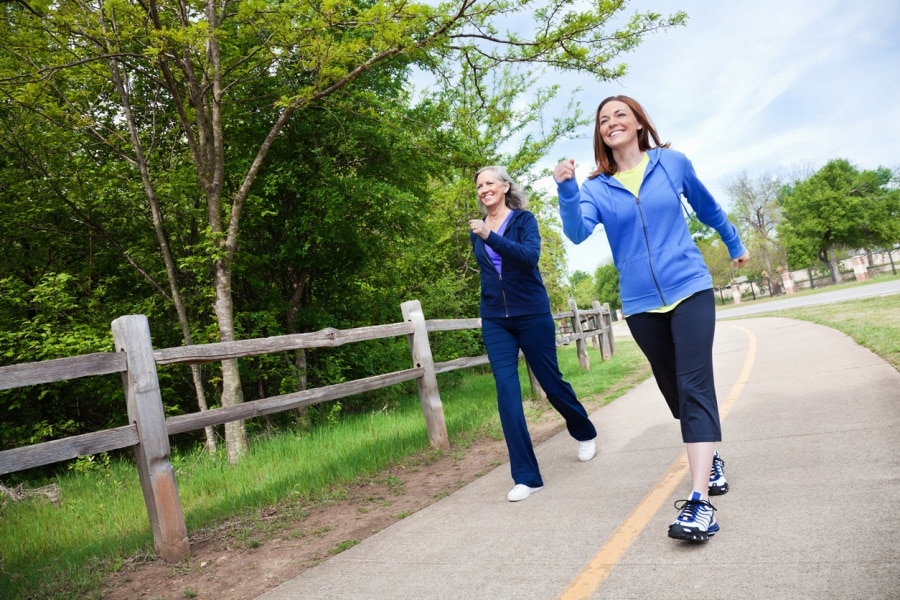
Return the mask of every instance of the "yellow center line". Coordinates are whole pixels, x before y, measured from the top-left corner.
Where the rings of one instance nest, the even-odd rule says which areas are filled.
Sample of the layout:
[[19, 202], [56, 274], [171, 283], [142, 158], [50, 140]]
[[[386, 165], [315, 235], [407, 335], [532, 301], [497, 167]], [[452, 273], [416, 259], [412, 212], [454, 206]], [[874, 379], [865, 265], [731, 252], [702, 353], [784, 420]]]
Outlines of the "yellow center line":
[[[686, 451], [682, 451], [662, 477], [631, 513], [619, 526], [563, 593], [559, 596], [558, 600], [588, 600], [608, 576], [613, 568], [627, 551], [689, 471]], [[742, 369], [724, 402], [719, 405], [720, 417], [723, 421], [746, 385], [755, 362], [757, 342], [754, 334], [745, 328], [729, 324], [728, 326], [743, 331], [749, 337], [748, 348]]]

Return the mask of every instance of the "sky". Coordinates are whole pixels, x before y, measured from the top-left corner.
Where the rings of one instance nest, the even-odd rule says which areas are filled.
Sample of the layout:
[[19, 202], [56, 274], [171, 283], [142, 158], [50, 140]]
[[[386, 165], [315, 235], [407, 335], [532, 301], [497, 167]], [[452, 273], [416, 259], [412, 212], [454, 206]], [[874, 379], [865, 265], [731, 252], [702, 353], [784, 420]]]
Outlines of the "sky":
[[[683, 9], [689, 16], [686, 26], [652, 34], [634, 51], [619, 57], [628, 65], [628, 75], [615, 82], [600, 82], [583, 76], [546, 74], [547, 82], [561, 83], [565, 100], [578, 87], [574, 97], [591, 116], [602, 98], [621, 93], [635, 98], [645, 107], [662, 140], [689, 156], [699, 176], [727, 211], [731, 205], [726, 182], [745, 174], [751, 179], [815, 172], [830, 160], [842, 157], [861, 170], [883, 166], [900, 171], [900, 0], [731, 0], [635, 0], [628, 5], [622, 15], [651, 11], [666, 14]], [[573, 139], [557, 144], [538, 168], [551, 168], [563, 157], [575, 159], [579, 183], [593, 166], [592, 122]], [[566, 240], [569, 273], [579, 270], [593, 275], [597, 267], [612, 262], [605, 234], [598, 228], [590, 239], [575, 247]], [[535, 183], [555, 195], [552, 177]]]

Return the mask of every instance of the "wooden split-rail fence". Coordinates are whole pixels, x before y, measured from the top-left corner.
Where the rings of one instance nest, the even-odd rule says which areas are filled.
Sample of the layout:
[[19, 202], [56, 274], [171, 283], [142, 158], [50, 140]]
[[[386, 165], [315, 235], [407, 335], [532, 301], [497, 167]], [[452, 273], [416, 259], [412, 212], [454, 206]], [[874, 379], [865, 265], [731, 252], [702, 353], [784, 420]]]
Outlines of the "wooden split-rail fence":
[[[152, 348], [148, 319], [143, 315], [126, 315], [111, 322], [115, 351], [0, 367], [0, 390], [63, 381], [82, 377], [122, 373], [129, 425], [7, 450], [0, 452], [0, 475], [120, 449], [132, 447], [158, 556], [171, 563], [190, 557], [186, 525], [170, 455], [169, 436], [235, 421], [271, 414], [346, 397], [415, 379], [431, 447], [449, 449], [449, 441], [435, 374], [488, 363], [487, 356], [465, 357], [434, 363], [427, 333], [481, 328], [481, 319], [425, 320], [420, 303], [416, 299], [400, 304], [404, 322], [342, 330], [328, 328], [317, 332], [161, 349]], [[294, 350], [340, 346], [344, 344], [407, 335], [413, 360], [409, 369], [209, 410], [166, 418], [157, 373], [157, 366], [184, 363], [206, 363]], [[606, 361], [615, 351], [609, 307], [595, 301], [591, 310], [581, 310], [570, 300], [570, 311], [552, 315], [560, 323], [558, 344], [576, 343], [581, 368], [590, 369], [585, 340], [590, 339]], [[533, 393], [541, 394], [538, 384], [531, 376]]]

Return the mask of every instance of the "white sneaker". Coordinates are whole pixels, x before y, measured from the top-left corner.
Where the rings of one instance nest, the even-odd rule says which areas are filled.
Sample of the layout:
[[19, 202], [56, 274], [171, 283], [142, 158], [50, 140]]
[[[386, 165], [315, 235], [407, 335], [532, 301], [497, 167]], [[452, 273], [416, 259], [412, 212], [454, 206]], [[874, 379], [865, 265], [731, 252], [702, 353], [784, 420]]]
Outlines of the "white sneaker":
[[579, 442], [578, 455], [578, 459], [581, 461], [589, 461], [596, 455], [596, 444], [594, 439], [591, 440]]
[[516, 484], [508, 494], [508, 500], [511, 502], [518, 502], [527, 499], [532, 494], [542, 489], [543, 486], [533, 488], [523, 484]]

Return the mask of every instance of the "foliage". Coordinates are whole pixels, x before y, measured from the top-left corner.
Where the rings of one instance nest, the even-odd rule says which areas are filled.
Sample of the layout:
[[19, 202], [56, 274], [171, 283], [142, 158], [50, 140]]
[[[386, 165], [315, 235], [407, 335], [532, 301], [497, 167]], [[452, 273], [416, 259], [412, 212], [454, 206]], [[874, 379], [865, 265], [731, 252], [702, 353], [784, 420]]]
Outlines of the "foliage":
[[583, 271], [577, 270], [569, 276], [569, 285], [572, 290], [572, 294], [579, 308], [590, 308], [593, 301], [597, 299], [594, 282], [591, 276]]
[[784, 219], [778, 230], [779, 237], [786, 246], [791, 266], [805, 266], [816, 260], [831, 265], [833, 276], [838, 280], [839, 274], [836, 267], [838, 250], [889, 246], [900, 240], [900, 191], [890, 188], [892, 172], [885, 168], [868, 171], [860, 171], [844, 159], [834, 159], [807, 179], [785, 187], [781, 197], [781, 208]]
[[[45, 360], [112, 350], [112, 341], [109, 324], [98, 319], [100, 315], [98, 308], [105, 300], [106, 287], [102, 285], [87, 291], [83, 288], [91, 285], [89, 280], [80, 282], [67, 273], [47, 273], [31, 288], [16, 277], [0, 279], [0, 312], [4, 313], [6, 326], [0, 329], [0, 364], [10, 364], [32, 360]], [[103, 428], [124, 424], [124, 401], [121, 380], [117, 376], [67, 381], [45, 386], [32, 386], [0, 391], [0, 409], [4, 413], [0, 425], [0, 450], [49, 440], [82, 432], [86, 423]]]
[[[0, 187], [7, 211], [0, 238], [11, 250], [0, 261], [5, 286], [14, 296], [0, 300], [0, 332], [28, 331], [30, 324], [66, 322], [90, 348], [108, 339], [108, 323], [121, 314], [141, 312], [150, 316], [154, 343], [160, 347], [395, 321], [399, 301], [420, 297], [430, 316], [471, 316], [477, 303], [463, 216], [472, 212], [469, 176], [486, 162], [502, 162], [527, 186], [529, 169], [580, 121], [576, 110], [545, 123], [543, 112], [557, 90], [534, 90], [534, 76], [543, 68], [569, 70], [612, 81], [625, 72], [616, 59], [651, 32], [683, 24], [686, 15], [636, 14], [613, 32], [605, 25], [624, 5], [605, 1], [581, 8], [566, 2], [468, 2], [456, 7], [431, 3], [287, 2], [196, 3], [189, 8], [171, 1], [94, 3], [76, 0], [63, 3], [4, 3], [0, 31], [0, 121]], [[221, 404], [294, 386], [316, 384], [381, 368], [398, 359], [394, 349], [349, 350], [221, 363], [191, 376], [179, 369], [163, 374], [167, 413], [194, 411], [210, 387]], [[64, 424], [84, 433], [122, 416], [124, 409], [100, 402], [89, 415], [62, 415], [59, 424], [11, 414], [9, 444], [22, 443], [30, 426], [57, 431]], [[15, 303], [36, 293], [43, 280], [78, 281], [77, 311], [47, 302]], [[560, 296], [564, 257], [549, 219], [541, 219], [545, 242], [544, 268], [551, 294]], [[24, 362], [51, 355], [66, 331], [36, 337], [33, 331], [3, 362]], [[91, 391], [113, 401], [104, 384], [87, 381], [72, 406], [93, 402]], [[428, 96], [413, 100], [414, 75], [434, 78]], [[447, 353], [478, 344], [475, 339], [448, 336]], [[24, 401], [0, 395], [0, 411]], [[51, 386], [38, 393], [63, 397]], [[536, 193], [534, 208], [548, 210]]]
[[781, 187], [777, 178], [766, 173], [752, 180], [745, 172], [728, 183], [727, 188], [732, 199], [732, 220], [740, 231], [742, 240], [750, 254], [750, 260], [744, 269], [760, 280], [767, 277], [773, 293], [780, 292], [780, 282], [776, 274], [779, 268], [784, 268], [787, 263], [787, 255], [784, 246], [777, 237], [777, 228], [782, 219], [781, 211], [778, 201]]
[[622, 307], [619, 282], [619, 273], [614, 264], [606, 264], [597, 268], [594, 276], [596, 297], [601, 304], [609, 303], [610, 309], [613, 313]]
[[704, 224], [692, 215], [687, 221], [688, 228], [697, 246], [700, 251], [709, 270], [715, 286], [726, 286], [737, 276], [727, 249], [714, 229]]

